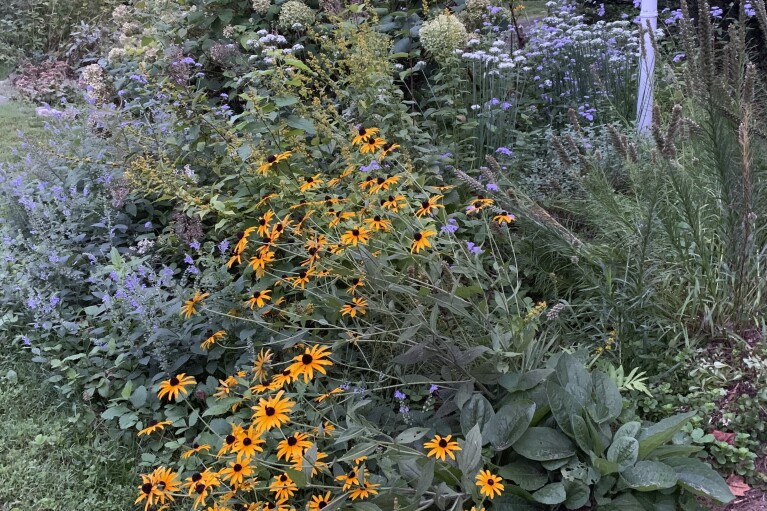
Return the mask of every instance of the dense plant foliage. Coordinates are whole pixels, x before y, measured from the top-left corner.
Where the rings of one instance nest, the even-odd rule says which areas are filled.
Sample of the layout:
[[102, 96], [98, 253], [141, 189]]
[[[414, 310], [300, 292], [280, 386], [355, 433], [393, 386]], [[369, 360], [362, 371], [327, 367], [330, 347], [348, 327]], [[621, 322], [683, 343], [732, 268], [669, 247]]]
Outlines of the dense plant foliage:
[[550, 2], [548, 16], [524, 25], [524, 6], [472, 1], [450, 5], [222, 0], [211, 2], [144, 1], [117, 6], [99, 28], [81, 26], [68, 50], [85, 101], [71, 103], [71, 94], [28, 79], [29, 97], [47, 101], [49, 144], [25, 140], [1, 173], [3, 331], [49, 369], [60, 392], [89, 399], [124, 441], [139, 441], [142, 451], [137, 503], [150, 510], [168, 505], [210, 509], [466, 509], [557, 506], [647, 509], [690, 508], [701, 495], [723, 504], [733, 497], [711, 466], [755, 478], [763, 397], [755, 384], [734, 391], [727, 381], [760, 379], [764, 247], [760, 185], [763, 145], [756, 73], [742, 42], [753, 17], [767, 27], [765, 7], [743, 7], [739, 22], [731, 20], [727, 39], [710, 24], [722, 15], [700, 2], [697, 30], [685, 5], [673, 18], [669, 41], [653, 38], [673, 55], [663, 66], [651, 136], [629, 136], [640, 34], [628, 20], [589, 22], [570, 5]]

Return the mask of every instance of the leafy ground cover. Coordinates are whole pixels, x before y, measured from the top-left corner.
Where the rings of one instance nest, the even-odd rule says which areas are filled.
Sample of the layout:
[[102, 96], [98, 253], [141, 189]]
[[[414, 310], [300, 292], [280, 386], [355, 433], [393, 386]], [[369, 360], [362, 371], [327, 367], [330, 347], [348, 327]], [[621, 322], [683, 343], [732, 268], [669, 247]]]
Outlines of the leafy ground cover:
[[84, 508], [103, 511], [123, 510], [131, 500], [135, 485], [135, 450], [112, 440], [105, 440], [102, 426], [83, 423], [83, 410], [89, 404], [75, 401], [63, 403], [56, 392], [44, 380], [39, 366], [20, 356], [5, 354], [0, 358], [0, 415], [4, 419], [0, 432], [0, 511], [67, 511]]

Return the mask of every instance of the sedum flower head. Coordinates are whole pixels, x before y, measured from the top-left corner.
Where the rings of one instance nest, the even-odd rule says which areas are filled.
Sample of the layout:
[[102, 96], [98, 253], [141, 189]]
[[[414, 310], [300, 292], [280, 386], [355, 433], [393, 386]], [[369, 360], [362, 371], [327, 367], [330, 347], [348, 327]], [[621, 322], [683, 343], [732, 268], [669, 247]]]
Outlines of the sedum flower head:
[[307, 27], [313, 24], [315, 20], [315, 13], [311, 8], [299, 0], [290, 0], [282, 5], [279, 15], [278, 25], [281, 30], [295, 30]]
[[458, 49], [463, 48], [467, 41], [468, 35], [465, 27], [461, 21], [453, 14], [440, 14], [439, 16], [425, 23], [420, 29], [419, 33], [423, 47], [439, 62], [443, 62], [449, 58]]

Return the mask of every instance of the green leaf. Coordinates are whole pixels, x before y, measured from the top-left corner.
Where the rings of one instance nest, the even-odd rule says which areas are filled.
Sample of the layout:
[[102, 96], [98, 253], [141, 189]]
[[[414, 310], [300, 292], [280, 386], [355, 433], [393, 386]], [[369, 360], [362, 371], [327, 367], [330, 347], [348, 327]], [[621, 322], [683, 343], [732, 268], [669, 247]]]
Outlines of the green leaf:
[[292, 105], [299, 102], [299, 98], [295, 96], [278, 96], [271, 99], [277, 107], [283, 107]]
[[131, 396], [133, 386], [133, 382], [129, 380], [130, 381], [127, 381], [121, 392], [121, 397], [125, 399], [126, 399], [130, 396]]
[[477, 425], [481, 428], [492, 418], [494, 414], [492, 406], [484, 396], [478, 393], [474, 393], [465, 404], [461, 412], [461, 416], [460, 420], [462, 432], [466, 435], [473, 427]]
[[553, 380], [549, 380], [546, 387], [546, 391], [551, 411], [560, 428], [569, 436], [573, 436], [571, 417], [582, 415], [582, 408], [574, 396], [567, 391]]
[[592, 418], [599, 424], [611, 421], [618, 417], [622, 413], [623, 399], [617, 387], [607, 374], [600, 371], [596, 371], [592, 373], [593, 391], [593, 399], [587, 407]]
[[104, 420], [111, 420], [129, 412], [130, 410], [125, 406], [121, 404], [121, 405], [114, 406], [109, 408], [102, 413], [101, 416]]
[[413, 427], [404, 431], [398, 435], [395, 439], [396, 443], [404, 444], [408, 444], [416, 441], [424, 437], [426, 433], [430, 432], [430, 428], [417, 427]]
[[660, 462], [652, 461], [639, 461], [633, 466], [623, 471], [621, 475], [630, 488], [640, 491], [652, 491], [661, 489], [672, 488], [677, 484], [677, 472], [670, 466]]
[[425, 464], [417, 481], [413, 498], [417, 503], [420, 498], [429, 488], [433, 482], [435, 466], [436, 466], [436, 458], [429, 458]]
[[236, 398], [225, 398], [220, 400], [216, 400], [213, 404], [208, 407], [202, 415], [204, 417], [221, 415], [229, 411], [234, 403], [239, 400]]
[[641, 423], [637, 421], [632, 421], [626, 423], [619, 428], [614, 434], [613, 439], [615, 440], [621, 437], [629, 437], [636, 438], [641, 429]]
[[533, 427], [528, 429], [513, 445], [513, 449], [525, 458], [538, 461], [558, 460], [572, 456], [576, 453], [575, 447], [567, 436], [557, 430], [546, 427]]
[[678, 485], [695, 495], [708, 497], [720, 504], [726, 504], [733, 500], [734, 497], [724, 479], [708, 465], [698, 460], [690, 458], [670, 458], [664, 462], [675, 470], [678, 478]]
[[308, 135], [312, 135], [316, 134], [316, 130], [311, 120], [310, 120], [293, 115], [291, 115], [285, 121], [287, 125], [293, 128], [300, 129], [307, 133]]
[[545, 486], [532, 494], [534, 500], [540, 503], [548, 505], [556, 505], [562, 503], [566, 500], [566, 491], [563, 483], [559, 482], [555, 483], [552, 483]]
[[573, 436], [579, 448], [586, 453], [591, 453], [595, 450], [592, 444], [592, 438], [590, 434], [590, 431], [586, 422], [581, 415], [573, 415], [571, 418], [571, 427]]
[[590, 495], [590, 490], [587, 485], [580, 481], [564, 481], [564, 483], [566, 494], [566, 499], [564, 504], [567, 509], [574, 510], [584, 507], [588, 503]]
[[611, 474], [619, 472], [619, 467], [617, 463], [609, 461], [594, 455], [592, 455], [591, 460], [593, 466], [602, 476]]
[[307, 486], [307, 476], [301, 471], [289, 468], [285, 468], [285, 471], [288, 475], [291, 478], [298, 488], [303, 488]]
[[140, 408], [146, 404], [147, 398], [147, 391], [146, 387], [142, 385], [136, 388], [133, 392], [130, 398], [131, 404], [136, 408]]
[[577, 400], [580, 405], [585, 406], [591, 399], [593, 389], [592, 378], [581, 362], [571, 355], [567, 353], [563, 353], [557, 362], [555, 374], [561, 386]]
[[668, 442], [690, 419], [696, 415], [696, 412], [688, 412], [666, 418], [655, 424], [642, 430], [637, 438], [639, 441], [639, 459], [646, 459], [651, 452], [659, 446]]
[[622, 436], [613, 441], [607, 451], [607, 457], [608, 461], [616, 463], [620, 472], [632, 466], [637, 462], [639, 449], [639, 443], [635, 438], [627, 436]]
[[491, 443], [494, 449], [499, 450], [504, 450], [511, 446], [524, 432], [529, 426], [535, 411], [535, 404], [530, 401], [516, 401], [503, 406], [485, 425], [483, 432], [483, 437]]
[[482, 440], [479, 423], [467, 433], [462, 446], [462, 450], [457, 452], [457, 458], [458, 466], [464, 476], [473, 476], [478, 470], [482, 462], [481, 452]]
[[539, 489], [548, 482], [548, 473], [535, 462], [528, 460], [520, 459], [498, 468], [499, 475], [505, 479], [510, 480], [518, 485], [523, 489], [527, 491], [533, 491]]

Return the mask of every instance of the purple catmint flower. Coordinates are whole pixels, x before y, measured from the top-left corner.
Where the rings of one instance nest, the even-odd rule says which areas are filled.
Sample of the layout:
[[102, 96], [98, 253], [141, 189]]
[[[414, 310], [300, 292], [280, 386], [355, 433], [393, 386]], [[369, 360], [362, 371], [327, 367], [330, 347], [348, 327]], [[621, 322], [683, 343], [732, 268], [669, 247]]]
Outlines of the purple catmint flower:
[[408, 406], [402, 405], [399, 410], [399, 413], [404, 414], [408, 413], [410, 412], [410, 408]]
[[444, 233], [452, 233], [456, 232], [459, 228], [457, 221], [453, 218], [448, 219], [448, 220], [447, 224], [443, 225], [440, 230]]
[[229, 247], [230, 243], [229, 240], [225, 239], [218, 244], [218, 248], [221, 253], [225, 253]]
[[362, 166], [360, 167], [360, 171], [365, 172], [369, 172], [372, 170], [378, 170], [381, 168], [377, 160], [372, 160], [370, 164], [368, 165]]
[[600, 17], [604, 17], [605, 15], [605, 7], [604, 3], [601, 3], [597, 12], [597, 15]]
[[497, 184], [493, 183], [489, 183], [485, 186], [488, 191], [495, 191], [495, 192], [499, 191], [499, 188]]
[[200, 248], [200, 244], [197, 240], [193, 241], [189, 244], [190, 248], [194, 249], [195, 250], [199, 250]]
[[193, 265], [194, 264], [194, 260], [189, 254], [185, 254], [184, 262], [189, 265]]
[[672, 62], [676, 63], [681, 61], [681, 60], [685, 58], [685, 53], [678, 53], [672, 58]]
[[498, 147], [495, 152], [509, 157], [513, 156], [513, 151], [505, 147]]
[[433, 384], [431, 384], [429, 390], [429, 394], [435, 394], [437, 391], [438, 393], [439, 388], [437, 385]]
[[394, 395], [395, 399], [402, 400], [406, 399], [408, 397], [404, 393], [398, 390], [395, 390]]
[[474, 242], [468, 241], [466, 244], [467, 248], [471, 254], [476, 255], [480, 255], [483, 251], [480, 246], [477, 246]]
[[711, 7], [710, 14], [713, 18], [721, 18], [723, 14], [723, 12], [722, 8], [718, 6]]

